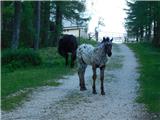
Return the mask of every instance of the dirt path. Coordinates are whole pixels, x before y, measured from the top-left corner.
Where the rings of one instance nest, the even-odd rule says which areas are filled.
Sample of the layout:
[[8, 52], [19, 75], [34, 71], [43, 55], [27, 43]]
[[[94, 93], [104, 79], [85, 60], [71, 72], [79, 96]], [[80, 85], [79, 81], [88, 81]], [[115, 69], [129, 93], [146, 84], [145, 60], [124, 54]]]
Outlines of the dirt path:
[[99, 76], [97, 82], [97, 90], [98, 94], [93, 96], [92, 91], [92, 72], [91, 67], [87, 68], [86, 76], [87, 86], [88, 90], [83, 92], [79, 91], [79, 83], [77, 74], [70, 76], [66, 76], [65, 79], [59, 80], [64, 84], [57, 87], [44, 87], [40, 88], [33, 92], [30, 98], [31, 100], [24, 102], [23, 106], [11, 112], [2, 112], [2, 119], [5, 120], [146, 120], [150, 119], [144, 108], [143, 104], [138, 104], [135, 100], [137, 96], [138, 84], [136, 80], [139, 75], [137, 72], [136, 68], [138, 64], [137, 63], [133, 53], [125, 45], [121, 44], [122, 45], [115, 45], [113, 48], [113, 55], [109, 62], [105, 72], [105, 88], [106, 96], [100, 96]]

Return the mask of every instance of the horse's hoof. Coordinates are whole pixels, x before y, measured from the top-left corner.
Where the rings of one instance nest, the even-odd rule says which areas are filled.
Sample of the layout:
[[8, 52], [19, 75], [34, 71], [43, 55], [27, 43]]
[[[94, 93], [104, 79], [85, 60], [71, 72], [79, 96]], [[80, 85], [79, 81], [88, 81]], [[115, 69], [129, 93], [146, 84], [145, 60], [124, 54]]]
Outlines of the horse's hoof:
[[82, 87], [81, 89], [80, 87], [80, 91], [84, 91], [87, 90], [86, 87]]
[[93, 94], [97, 94], [97, 92], [95, 91], [92, 92]]
[[101, 92], [101, 95], [105, 95], [105, 92]]

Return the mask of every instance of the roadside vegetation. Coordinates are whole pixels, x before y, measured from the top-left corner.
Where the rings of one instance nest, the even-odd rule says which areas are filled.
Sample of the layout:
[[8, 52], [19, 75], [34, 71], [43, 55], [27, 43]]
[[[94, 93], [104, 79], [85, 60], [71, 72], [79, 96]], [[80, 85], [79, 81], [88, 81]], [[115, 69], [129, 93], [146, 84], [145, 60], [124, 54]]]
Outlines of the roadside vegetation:
[[139, 102], [145, 103], [148, 107], [150, 111], [155, 112], [160, 112], [160, 48], [156, 48], [151, 45], [152, 44], [146, 43], [136, 43], [134, 44], [127, 44], [136, 54], [137, 57], [140, 64], [139, 70], [140, 74], [139, 83], [140, 81], [140, 95], [138, 99], [138, 103]]
[[[47, 86], [45, 85], [52, 86], [56, 86], [60, 84], [57, 80], [58, 78], [62, 78], [63, 76], [68, 74], [72, 74], [77, 71], [76, 70], [76, 66], [73, 70], [68, 65], [66, 68], [65, 63], [65, 59], [61, 56], [58, 54], [57, 49], [56, 47], [46, 47], [48, 48], [43, 48], [35, 52], [29, 49], [30, 50], [24, 49], [16, 50], [16, 52], [12, 52], [14, 51], [9, 49], [5, 50], [2, 51], [2, 59], [1, 82], [2, 86], [1, 88], [2, 106], [2, 110], [10, 110], [21, 104], [23, 102], [24, 98], [27, 98], [28, 94], [29, 93], [35, 88], [41, 86]], [[96, 42], [92, 40], [90, 41], [83, 39], [81, 39], [80, 44], [85, 43], [96, 44]], [[20, 56], [17, 56], [17, 52], [18, 54]]]
[[71, 2], [61, 1], [6, 1], [1, 1], [2, 14], [2, 18], [1, 22], [2, 42], [1, 46], [2, 50], [2, 55], [1, 59], [2, 63], [1, 70], [1, 92], [2, 110], [10, 110], [14, 108], [24, 100], [32, 90], [40, 86], [44, 86], [48, 85], [55, 86], [61, 84], [56, 80], [64, 75], [70, 74], [74, 72], [77, 68], [71, 69], [65, 66], [65, 60], [58, 54], [57, 49], [57, 43], [60, 37], [63, 32], [63, 27], [62, 20], [64, 19], [71, 22], [76, 21], [76, 24], [83, 23], [85, 24], [89, 19], [89, 16], [82, 19], [81, 15], [86, 11], [85, 5], [85, 1], [73, 1]]

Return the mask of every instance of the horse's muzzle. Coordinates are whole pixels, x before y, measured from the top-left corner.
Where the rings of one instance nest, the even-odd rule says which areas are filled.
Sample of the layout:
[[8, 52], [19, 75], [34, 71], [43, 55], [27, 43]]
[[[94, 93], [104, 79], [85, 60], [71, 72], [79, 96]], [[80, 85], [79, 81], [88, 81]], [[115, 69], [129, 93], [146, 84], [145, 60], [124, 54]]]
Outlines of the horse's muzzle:
[[108, 53], [108, 56], [111, 57], [112, 53], [110, 53], [112, 52]]

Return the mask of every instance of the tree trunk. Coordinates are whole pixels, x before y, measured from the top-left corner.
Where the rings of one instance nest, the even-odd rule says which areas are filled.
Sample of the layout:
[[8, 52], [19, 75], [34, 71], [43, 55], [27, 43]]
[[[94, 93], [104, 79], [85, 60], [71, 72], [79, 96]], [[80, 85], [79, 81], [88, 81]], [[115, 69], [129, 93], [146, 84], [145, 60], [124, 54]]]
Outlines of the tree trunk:
[[13, 27], [13, 31], [11, 44], [11, 48], [13, 49], [17, 49], [19, 44], [19, 37], [20, 29], [20, 25], [21, 19], [20, 21], [21, 17], [21, 2], [19, 1], [15, 1], [14, 4], [14, 16]]
[[37, 50], [39, 49], [40, 37], [40, 10], [41, 2], [39, 1], [35, 1], [35, 38], [34, 45], [34, 49]]
[[59, 38], [60, 40], [60, 36], [62, 32], [62, 13], [61, 2], [60, 1], [56, 1], [56, 22], [55, 35], [55, 42], [54, 42], [57, 46], [58, 43]]
[[48, 46], [49, 44], [49, 33], [48, 35], [50, 26], [50, 19], [49, 21], [50, 17], [50, 1], [45, 1], [45, 8], [44, 6], [45, 10], [44, 12], [45, 16], [44, 21], [45, 27], [44, 25], [45, 29], [45, 34], [44, 32], [45, 38], [45, 46]]
[[160, 7], [160, 3], [156, 1], [154, 5], [154, 13], [153, 11], [154, 17], [153, 16], [154, 20], [153, 18], [154, 24], [154, 30], [153, 43], [155, 46], [159, 46], [160, 48], [160, 10], [159, 12]]
[[1, 32], [3, 29], [3, 1], [0, 1], [1, 7], [1, 14], [0, 12], [1, 16]]
[[142, 25], [140, 28], [140, 40], [144, 42], [143, 36], [144, 32], [144, 27]]

